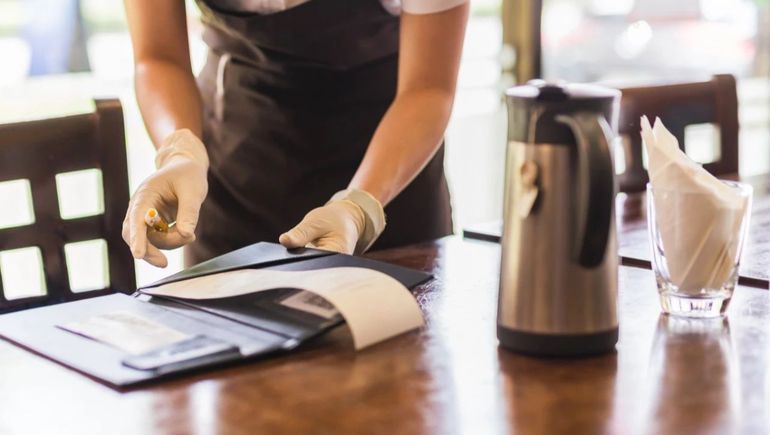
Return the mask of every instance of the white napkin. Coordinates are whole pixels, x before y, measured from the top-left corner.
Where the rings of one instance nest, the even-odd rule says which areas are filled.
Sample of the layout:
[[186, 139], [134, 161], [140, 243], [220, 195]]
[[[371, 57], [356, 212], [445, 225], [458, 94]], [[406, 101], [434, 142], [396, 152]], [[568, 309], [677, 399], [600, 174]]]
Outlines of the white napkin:
[[677, 139], [668, 131], [657, 117], [653, 128], [645, 115], [641, 120], [641, 135], [649, 156], [648, 171], [653, 190], [656, 218], [671, 281], [684, 293], [697, 294], [704, 288], [717, 289], [726, 281], [732, 271], [739, 252], [741, 222], [750, 201], [737, 190], [723, 183], [689, 158], [679, 147]]

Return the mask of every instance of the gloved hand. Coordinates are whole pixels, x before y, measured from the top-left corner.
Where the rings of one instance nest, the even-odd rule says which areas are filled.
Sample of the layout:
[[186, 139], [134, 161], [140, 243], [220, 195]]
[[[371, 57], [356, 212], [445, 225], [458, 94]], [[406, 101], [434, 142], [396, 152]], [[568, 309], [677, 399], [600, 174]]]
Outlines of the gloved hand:
[[[176, 131], [167, 137], [158, 149], [155, 160], [157, 170], [142, 183], [132, 197], [123, 223], [122, 236], [131, 249], [132, 255], [138, 259], [143, 259], [155, 266], [167, 267], [167, 259], [160, 249], [175, 249], [195, 240], [194, 232], [196, 227], [200, 208], [208, 190], [207, 177], [209, 162], [205, 146], [189, 129], [181, 129]], [[154, 231], [145, 225], [145, 214], [149, 208], [156, 208], [165, 219], [177, 222], [166, 232]]]
[[379, 201], [365, 191], [354, 189], [339, 191], [326, 205], [311, 210], [298, 225], [280, 236], [279, 240], [281, 244], [288, 248], [311, 247], [348, 254], [360, 254], [366, 251], [383, 231], [385, 226], [385, 217], [383, 208]]

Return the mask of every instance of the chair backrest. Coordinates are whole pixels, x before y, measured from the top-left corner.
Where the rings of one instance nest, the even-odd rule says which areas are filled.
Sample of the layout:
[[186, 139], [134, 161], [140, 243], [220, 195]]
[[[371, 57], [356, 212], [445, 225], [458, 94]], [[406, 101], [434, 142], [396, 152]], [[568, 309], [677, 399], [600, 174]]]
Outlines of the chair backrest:
[[[2, 312], [58, 303], [120, 291], [129, 292], [136, 288], [134, 261], [122, 240], [121, 229], [129, 198], [123, 113], [118, 99], [95, 100], [96, 112], [51, 119], [0, 125], [0, 183], [9, 182], [24, 185], [32, 202], [30, 220], [19, 225], [0, 229], [0, 279], [0, 308]], [[101, 180], [101, 186], [93, 187], [97, 210], [87, 216], [72, 216], [61, 201], [60, 192], [74, 189], [76, 196], [89, 196], [82, 179], [84, 175], [92, 180]], [[14, 275], [17, 279], [41, 282], [39, 293], [11, 297], [4, 286]], [[39, 259], [31, 270], [9, 267], [13, 253], [32, 253], [27, 258]], [[90, 288], [72, 288], [72, 278], [68, 271], [74, 265], [89, 276]], [[0, 204], [0, 215], [11, 212], [6, 205]], [[103, 277], [95, 283], [91, 277]]]
[[685, 145], [685, 129], [689, 126], [704, 124], [713, 124], [718, 130], [718, 160], [703, 164], [704, 168], [715, 175], [735, 174], [739, 171], [738, 154], [738, 138], [739, 132], [737, 95], [735, 78], [731, 75], [715, 75], [710, 81], [676, 84], [621, 88], [619, 131], [624, 144], [625, 164], [626, 171], [619, 175], [620, 190], [624, 192], [634, 192], [643, 191], [648, 180], [648, 174], [643, 166], [640, 118], [646, 114], [652, 123], [655, 117], [660, 117], [666, 126], [677, 139], [683, 150]]

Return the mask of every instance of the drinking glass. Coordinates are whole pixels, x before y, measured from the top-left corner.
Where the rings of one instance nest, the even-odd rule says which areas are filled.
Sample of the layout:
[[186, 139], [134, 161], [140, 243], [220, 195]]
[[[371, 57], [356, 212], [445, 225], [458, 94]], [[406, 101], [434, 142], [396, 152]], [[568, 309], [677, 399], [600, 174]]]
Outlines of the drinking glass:
[[674, 189], [654, 189], [648, 182], [647, 192], [648, 227], [652, 251], [652, 264], [663, 312], [668, 314], [691, 317], [717, 317], [725, 314], [737, 282], [741, 252], [748, 232], [753, 188], [747, 184], [728, 181], [722, 181], [729, 189], [733, 189], [734, 195], [718, 195], [714, 192], [685, 192]]

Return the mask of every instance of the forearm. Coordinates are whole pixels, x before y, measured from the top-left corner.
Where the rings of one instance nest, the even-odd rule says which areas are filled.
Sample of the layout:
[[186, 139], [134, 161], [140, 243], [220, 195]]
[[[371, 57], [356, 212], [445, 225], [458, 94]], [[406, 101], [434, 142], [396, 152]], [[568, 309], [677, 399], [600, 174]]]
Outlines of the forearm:
[[151, 59], [137, 62], [135, 80], [136, 94], [142, 116], [146, 127], [156, 148], [169, 135], [179, 129], [186, 128], [191, 130], [196, 136], [201, 137], [202, 123], [202, 106], [200, 94], [191, 71], [184, 67], [168, 61]]
[[451, 110], [453, 94], [441, 89], [425, 89], [406, 92], [396, 98], [382, 120], [372, 139], [365, 155], [349, 186], [368, 192], [385, 205], [398, 195], [421, 171], [435, 153], [441, 143]]
[[465, 3], [451, 9], [426, 15], [402, 14], [399, 55], [398, 89], [393, 103], [381, 121], [370, 143], [364, 158], [353, 178], [349, 187], [367, 191], [385, 205], [398, 195], [421, 171], [439, 147], [448, 122], [454, 97], [465, 25], [469, 6]]

